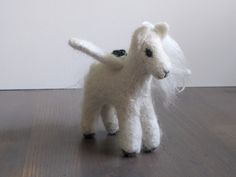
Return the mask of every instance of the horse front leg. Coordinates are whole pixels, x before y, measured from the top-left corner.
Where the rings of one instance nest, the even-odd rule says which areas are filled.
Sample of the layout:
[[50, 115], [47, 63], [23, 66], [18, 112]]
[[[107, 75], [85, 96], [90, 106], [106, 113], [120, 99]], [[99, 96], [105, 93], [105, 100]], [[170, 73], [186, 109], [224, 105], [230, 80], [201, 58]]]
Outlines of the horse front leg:
[[153, 105], [151, 99], [147, 99], [141, 107], [140, 114], [142, 129], [143, 133], [142, 138], [143, 144], [143, 148], [144, 152], [151, 152], [153, 151], [159, 146], [161, 137], [161, 131], [157, 119], [158, 121], [157, 116], [154, 110]]
[[136, 156], [136, 154], [140, 152], [141, 148], [142, 138], [142, 131], [140, 121], [140, 109], [134, 104], [129, 104], [125, 105], [120, 106], [117, 107], [117, 111], [119, 122], [119, 129], [120, 127], [119, 136], [119, 145], [123, 152], [126, 157]]

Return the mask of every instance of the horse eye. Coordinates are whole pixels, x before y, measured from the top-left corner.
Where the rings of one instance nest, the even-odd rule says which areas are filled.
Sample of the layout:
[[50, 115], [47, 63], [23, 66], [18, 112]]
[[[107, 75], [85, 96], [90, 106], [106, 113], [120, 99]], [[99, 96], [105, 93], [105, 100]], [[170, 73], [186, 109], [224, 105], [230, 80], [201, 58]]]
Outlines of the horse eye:
[[146, 56], [151, 57], [153, 56], [153, 53], [150, 49], [146, 48], [145, 52]]

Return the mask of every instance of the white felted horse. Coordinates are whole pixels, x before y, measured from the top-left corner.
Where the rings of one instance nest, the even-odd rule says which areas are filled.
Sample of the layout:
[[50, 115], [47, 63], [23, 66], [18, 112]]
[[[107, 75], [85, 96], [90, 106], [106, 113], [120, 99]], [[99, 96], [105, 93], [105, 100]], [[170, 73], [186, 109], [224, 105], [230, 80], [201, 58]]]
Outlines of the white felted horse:
[[151, 86], [153, 75], [156, 80], [157, 88], [159, 88], [159, 94], [163, 94], [168, 102], [175, 95], [178, 88], [178, 79], [184, 79], [190, 72], [185, 65], [182, 52], [178, 45], [168, 34], [168, 26], [165, 22], [154, 25], [148, 22], [144, 22], [140, 27], [136, 29], [133, 35], [130, 47], [127, 54], [119, 57], [119, 51], [112, 54], [103, 51], [91, 43], [84, 40], [74, 38], [70, 39], [69, 43], [73, 48], [85, 53], [99, 61], [91, 66], [85, 81], [82, 110], [81, 130], [85, 138], [92, 138], [95, 132], [94, 127], [95, 120], [101, 115], [105, 127], [109, 134], [115, 134], [119, 129], [119, 144], [125, 156], [132, 156], [140, 152], [142, 147], [145, 152], [150, 152], [157, 148], [160, 144], [161, 132], [153, 106], [151, 95]]

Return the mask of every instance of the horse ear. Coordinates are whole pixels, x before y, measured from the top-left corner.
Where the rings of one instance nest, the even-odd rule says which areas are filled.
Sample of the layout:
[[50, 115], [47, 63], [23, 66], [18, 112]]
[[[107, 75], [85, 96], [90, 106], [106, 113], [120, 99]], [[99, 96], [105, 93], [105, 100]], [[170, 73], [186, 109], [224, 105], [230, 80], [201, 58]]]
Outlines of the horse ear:
[[154, 28], [154, 25], [151, 23], [147, 21], [145, 21], [142, 23], [142, 27], [143, 26], [151, 28]]
[[169, 30], [169, 26], [166, 22], [162, 22], [155, 25], [155, 31], [159, 34], [162, 39], [166, 36]]

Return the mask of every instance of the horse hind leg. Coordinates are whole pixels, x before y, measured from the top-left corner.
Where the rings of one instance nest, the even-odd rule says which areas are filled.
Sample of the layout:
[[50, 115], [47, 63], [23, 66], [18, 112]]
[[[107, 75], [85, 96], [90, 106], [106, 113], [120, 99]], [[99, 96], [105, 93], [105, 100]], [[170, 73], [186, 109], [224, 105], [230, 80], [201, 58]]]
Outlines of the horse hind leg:
[[81, 128], [82, 133], [85, 139], [90, 139], [94, 138], [95, 133], [95, 129], [94, 125], [96, 120], [99, 116], [100, 111], [101, 107], [100, 108], [99, 104], [92, 103], [89, 99], [84, 99], [82, 110]]
[[101, 110], [101, 115], [103, 122], [104, 126], [108, 133], [108, 135], [115, 135], [119, 129], [118, 121], [115, 109], [112, 105], [107, 105], [109, 104], [105, 105], [104, 105]]

